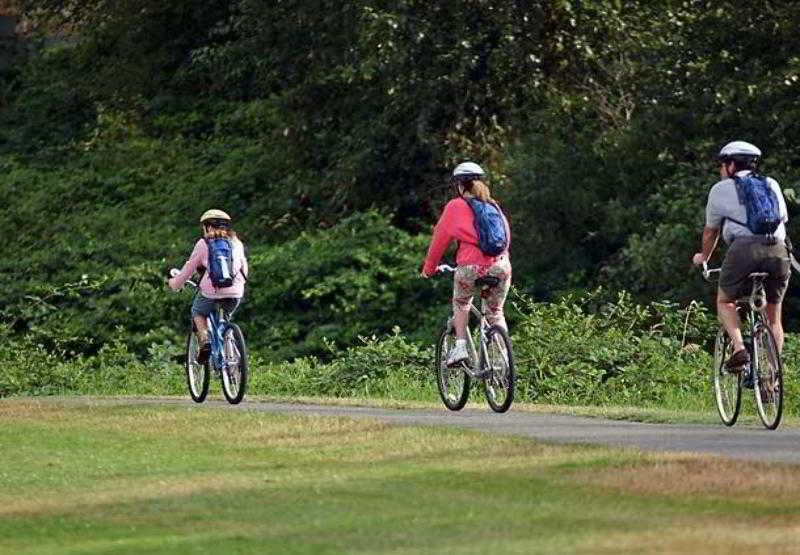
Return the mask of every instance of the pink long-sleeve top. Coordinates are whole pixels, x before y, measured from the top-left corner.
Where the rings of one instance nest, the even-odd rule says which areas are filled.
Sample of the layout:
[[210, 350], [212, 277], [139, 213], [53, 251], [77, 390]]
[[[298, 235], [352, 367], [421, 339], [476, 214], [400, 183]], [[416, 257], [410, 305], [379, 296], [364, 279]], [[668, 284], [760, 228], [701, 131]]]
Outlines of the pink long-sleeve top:
[[[501, 256], [507, 255], [507, 251], [495, 257], [486, 255], [480, 250], [478, 237], [474, 224], [474, 213], [464, 198], [457, 198], [448, 202], [434, 229], [433, 236], [425, 260], [423, 271], [428, 276], [434, 274], [442, 256], [451, 242], [455, 240], [459, 241], [459, 247], [457, 252], [456, 261], [458, 265], [469, 265], [490, 266]], [[503, 214], [509, 245], [511, 241], [510, 227], [505, 216]]]
[[[242, 298], [244, 294], [244, 286], [249, 270], [242, 242], [236, 238], [232, 239], [234, 281], [232, 286], [225, 288], [215, 288], [210, 280], [209, 272], [205, 272], [199, 284], [200, 290], [204, 297], [213, 299], [224, 298]], [[205, 240], [201, 238], [196, 243], [190, 256], [178, 274], [169, 280], [169, 286], [176, 291], [181, 289], [194, 272], [201, 268], [208, 268], [208, 247]]]

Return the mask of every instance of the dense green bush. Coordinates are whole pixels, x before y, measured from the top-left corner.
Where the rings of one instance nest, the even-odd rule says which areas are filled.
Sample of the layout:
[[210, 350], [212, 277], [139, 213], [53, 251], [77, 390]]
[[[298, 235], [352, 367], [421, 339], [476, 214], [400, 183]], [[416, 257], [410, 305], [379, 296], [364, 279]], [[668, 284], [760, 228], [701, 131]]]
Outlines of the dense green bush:
[[144, 362], [127, 348], [122, 330], [117, 330], [118, 337], [106, 344], [93, 356], [69, 356], [64, 352], [53, 351], [28, 339], [15, 339], [6, 328], [0, 328], [0, 397], [14, 395], [99, 394], [179, 394], [185, 391], [185, 381], [180, 367], [175, 364], [173, 345], [167, 341], [159, 345], [152, 345]]
[[[512, 336], [518, 374], [518, 401], [578, 405], [620, 405], [713, 411], [710, 372], [712, 361], [710, 352], [717, 327], [716, 319], [700, 304], [682, 308], [666, 302], [638, 305], [626, 293], [609, 302], [600, 291], [580, 298], [567, 298], [555, 303], [536, 303], [525, 297], [517, 297], [513, 304], [518, 312]], [[433, 401], [437, 399], [433, 359], [434, 335], [423, 341], [411, 341], [396, 328], [387, 334], [359, 338], [358, 344], [339, 350], [331, 341], [325, 341], [325, 357], [305, 356], [288, 363], [265, 359], [258, 350], [250, 350], [251, 395], [362, 397]], [[0, 396], [27, 394], [185, 394], [185, 386], [182, 364], [183, 342], [169, 339], [151, 343], [144, 358], [129, 351], [121, 331], [94, 356], [65, 357], [29, 340], [17, 341], [4, 328], [0, 333]], [[789, 414], [800, 414], [800, 390], [794, 370], [800, 362], [800, 342], [795, 335], [788, 335], [784, 353], [786, 384], [785, 403]]]
[[426, 238], [412, 236], [390, 225], [385, 217], [372, 211], [348, 217], [329, 230], [303, 234], [284, 244], [252, 251], [252, 278], [249, 296], [242, 310], [241, 318], [247, 328], [260, 334], [253, 343], [266, 346], [275, 360], [306, 354], [326, 354], [326, 340], [340, 347], [350, 344], [359, 336], [388, 333], [395, 325], [408, 330], [412, 338], [428, 338], [435, 332], [436, 317], [447, 313], [451, 285], [448, 280], [420, 280], [418, 272], [426, 247]]
[[435, 395], [435, 384], [431, 365], [433, 357], [432, 346], [423, 346], [409, 341], [395, 329], [391, 334], [383, 337], [374, 336], [361, 338], [360, 344], [338, 352], [331, 351], [336, 356], [326, 364], [315, 357], [304, 357], [289, 363], [271, 365], [254, 375], [253, 390], [265, 394], [295, 396], [376, 397], [399, 399], [432, 399]]
[[621, 294], [613, 302], [602, 301], [602, 291], [580, 298], [566, 298], [556, 303], [534, 303], [523, 297], [517, 305], [524, 315], [514, 330], [514, 347], [520, 369], [520, 388], [523, 398], [556, 403], [655, 405], [681, 406], [683, 401], [696, 406], [699, 393], [707, 390], [710, 361], [707, 345], [716, 332], [715, 319], [698, 304], [683, 309], [668, 301], [645, 306], [634, 303], [627, 294]]
[[[301, 233], [296, 239], [279, 244], [248, 243], [251, 269], [245, 300], [237, 317], [246, 332], [250, 346], [274, 361], [305, 355], [330, 356], [328, 341], [340, 348], [353, 344], [360, 335], [385, 334], [397, 325], [409, 330], [412, 338], [429, 338], [449, 306], [450, 280], [420, 280], [417, 271], [425, 252], [426, 238], [412, 236], [392, 226], [387, 218], [375, 212], [354, 214], [328, 230]], [[120, 266], [102, 266], [88, 243], [83, 245], [88, 252], [67, 258], [64, 264], [77, 274], [69, 281], [56, 286], [34, 279], [8, 287], [17, 294], [5, 300], [3, 314], [13, 329], [37, 344], [68, 357], [97, 354], [106, 344], [121, 339], [132, 352], [143, 358], [152, 344], [181, 341], [186, 330], [191, 296], [188, 290], [178, 296], [167, 289], [165, 279], [169, 265], [179, 266], [192, 249], [192, 240], [179, 246], [174, 239], [165, 244], [163, 235], [143, 233], [142, 238], [152, 243], [152, 254], [161, 253], [160, 259], [128, 252], [126, 262], [121, 245], [113, 254]], [[52, 252], [20, 253], [23, 257], [53, 257], [54, 272], [63, 277], [71, 272], [57, 267], [63, 243], [56, 243]], [[14, 263], [6, 257], [4, 264]], [[167, 253], [172, 264], [165, 262]]]

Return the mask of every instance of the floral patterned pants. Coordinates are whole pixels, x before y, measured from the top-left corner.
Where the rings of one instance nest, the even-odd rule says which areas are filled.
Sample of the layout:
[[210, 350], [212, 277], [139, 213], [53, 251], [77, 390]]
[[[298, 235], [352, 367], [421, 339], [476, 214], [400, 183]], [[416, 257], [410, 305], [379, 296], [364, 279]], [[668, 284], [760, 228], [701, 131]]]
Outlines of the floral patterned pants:
[[466, 265], [457, 267], [454, 277], [453, 308], [454, 312], [465, 311], [469, 310], [474, 295], [480, 292], [474, 281], [483, 276], [494, 276], [500, 279], [500, 283], [488, 291], [483, 299], [486, 304], [486, 315], [490, 325], [499, 325], [507, 330], [503, 308], [510, 285], [511, 279], [511, 266], [507, 254], [498, 258], [494, 264], [490, 266]]

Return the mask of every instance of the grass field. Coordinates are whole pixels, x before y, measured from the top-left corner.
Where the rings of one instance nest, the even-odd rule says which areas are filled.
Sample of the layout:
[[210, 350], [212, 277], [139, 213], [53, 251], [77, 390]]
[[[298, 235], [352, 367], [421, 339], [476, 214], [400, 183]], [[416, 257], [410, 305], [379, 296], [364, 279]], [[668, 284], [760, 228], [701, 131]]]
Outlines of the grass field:
[[600, 448], [543, 445], [536, 442], [447, 429], [394, 427], [368, 421], [271, 415], [266, 413], [143, 406], [81, 406], [28, 399], [0, 400], [0, 553], [621, 553], [729, 552], [745, 548], [751, 553], [793, 552], [800, 541], [800, 473], [796, 467], [725, 461], [713, 458], [645, 454]]

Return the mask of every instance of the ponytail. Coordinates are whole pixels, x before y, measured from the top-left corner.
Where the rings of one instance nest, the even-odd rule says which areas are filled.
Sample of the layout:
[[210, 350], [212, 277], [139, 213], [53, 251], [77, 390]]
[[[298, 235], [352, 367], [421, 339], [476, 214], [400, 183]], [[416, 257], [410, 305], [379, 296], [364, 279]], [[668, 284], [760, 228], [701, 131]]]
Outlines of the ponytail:
[[494, 203], [488, 185], [480, 180], [471, 180], [463, 183], [464, 190], [469, 192], [481, 201]]

